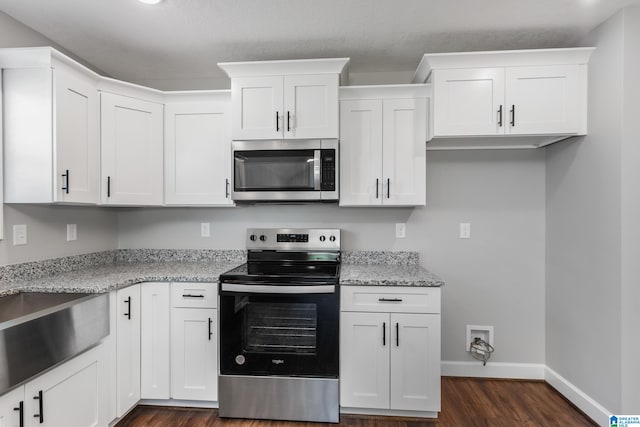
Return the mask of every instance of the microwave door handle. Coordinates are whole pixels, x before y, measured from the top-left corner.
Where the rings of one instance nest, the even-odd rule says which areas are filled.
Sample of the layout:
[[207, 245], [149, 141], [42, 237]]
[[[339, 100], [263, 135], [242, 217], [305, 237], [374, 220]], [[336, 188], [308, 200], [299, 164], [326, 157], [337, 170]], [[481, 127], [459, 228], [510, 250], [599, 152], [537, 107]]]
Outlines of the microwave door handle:
[[314, 168], [313, 172], [314, 178], [314, 190], [318, 191], [321, 190], [321, 150], [314, 150]]

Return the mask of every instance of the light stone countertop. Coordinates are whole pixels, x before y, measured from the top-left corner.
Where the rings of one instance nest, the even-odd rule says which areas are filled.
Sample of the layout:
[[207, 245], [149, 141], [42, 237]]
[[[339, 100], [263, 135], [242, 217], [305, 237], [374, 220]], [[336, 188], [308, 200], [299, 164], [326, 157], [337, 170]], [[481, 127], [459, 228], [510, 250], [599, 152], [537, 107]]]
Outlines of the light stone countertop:
[[444, 281], [418, 264], [408, 265], [386, 264], [342, 264], [340, 276], [340, 285], [383, 286], [403, 286], [426, 287], [437, 287], [444, 286]]
[[237, 266], [242, 262], [146, 262], [126, 264], [114, 264], [87, 268], [34, 279], [0, 283], [0, 297], [21, 292], [93, 293], [104, 293], [142, 282], [208, 282], [217, 283], [220, 274]]

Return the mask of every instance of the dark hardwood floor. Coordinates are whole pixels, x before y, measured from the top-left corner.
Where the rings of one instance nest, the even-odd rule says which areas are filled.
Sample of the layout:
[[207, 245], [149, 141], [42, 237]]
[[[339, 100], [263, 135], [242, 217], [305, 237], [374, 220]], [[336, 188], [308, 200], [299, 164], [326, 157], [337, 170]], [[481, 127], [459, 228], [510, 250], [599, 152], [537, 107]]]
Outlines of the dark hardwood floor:
[[[536, 426], [545, 427], [590, 427], [598, 426], [578, 410], [546, 383], [539, 381], [518, 381], [443, 377], [442, 382], [442, 409], [438, 421], [413, 418], [378, 417], [342, 415], [339, 426], [350, 427], [369, 427], [373, 426], [398, 427], [528, 427]], [[219, 419], [217, 410], [207, 409], [177, 408], [138, 406], [127, 416], [116, 427], [232, 427], [332, 427], [336, 424], [226, 419]]]

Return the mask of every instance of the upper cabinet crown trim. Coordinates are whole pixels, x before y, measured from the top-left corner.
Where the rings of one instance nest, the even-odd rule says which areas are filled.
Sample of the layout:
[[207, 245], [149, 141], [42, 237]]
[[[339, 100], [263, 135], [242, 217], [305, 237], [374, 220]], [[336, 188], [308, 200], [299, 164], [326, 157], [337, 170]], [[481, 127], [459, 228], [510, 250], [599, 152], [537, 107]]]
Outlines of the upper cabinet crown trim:
[[348, 67], [350, 58], [326, 58], [322, 59], [283, 60], [267, 61], [231, 62], [217, 64], [230, 78], [284, 75], [325, 74], [337, 74], [341, 75], [341, 83], [346, 85], [347, 79]]
[[577, 48], [539, 49], [519, 50], [489, 51], [424, 54], [413, 77], [412, 83], [425, 83], [429, 78], [432, 70], [442, 69], [493, 67], [529, 66], [544, 65], [587, 64], [595, 47]]

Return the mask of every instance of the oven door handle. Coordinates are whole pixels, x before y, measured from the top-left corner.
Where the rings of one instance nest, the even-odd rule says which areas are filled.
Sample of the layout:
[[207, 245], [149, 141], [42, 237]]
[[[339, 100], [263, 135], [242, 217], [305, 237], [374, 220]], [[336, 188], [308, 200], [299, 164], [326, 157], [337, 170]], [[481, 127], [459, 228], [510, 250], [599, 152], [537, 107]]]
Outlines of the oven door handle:
[[248, 285], [223, 283], [221, 286], [221, 291], [226, 292], [268, 294], [326, 294], [335, 293], [336, 289], [336, 285], [315, 285], [311, 286], [305, 285]]

